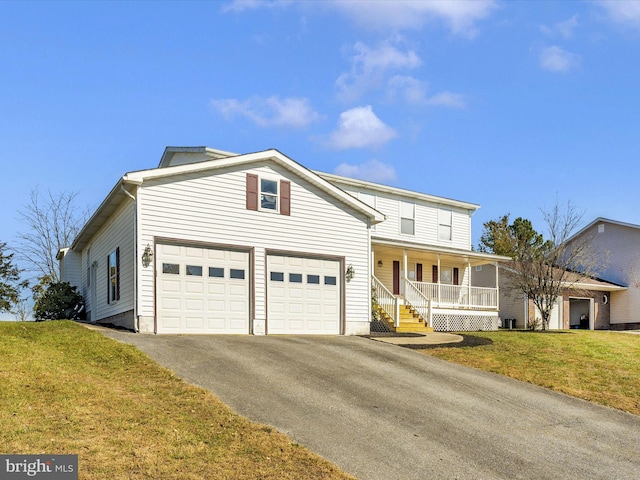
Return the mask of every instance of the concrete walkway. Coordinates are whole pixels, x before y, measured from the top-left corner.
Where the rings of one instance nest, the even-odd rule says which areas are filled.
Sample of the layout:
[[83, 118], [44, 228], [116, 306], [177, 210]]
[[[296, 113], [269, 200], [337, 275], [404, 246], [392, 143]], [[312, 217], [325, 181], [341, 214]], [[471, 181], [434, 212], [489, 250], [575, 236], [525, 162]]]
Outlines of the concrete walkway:
[[373, 340], [398, 345], [408, 345], [412, 346], [427, 345], [433, 345], [458, 343], [463, 341], [463, 337], [460, 335], [442, 332], [432, 332], [426, 334], [404, 335], [372, 335], [369, 337]]
[[159, 363], [191, 383], [207, 388], [238, 413], [254, 421], [271, 425], [361, 480], [486, 479], [541, 479], [638, 480], [640, 470], [640, 417], [603, 407], [504, 377], [456, 365], [381, 341], [349, 336], [156, 336], [101, 329], [109, 337], [135, 345]]

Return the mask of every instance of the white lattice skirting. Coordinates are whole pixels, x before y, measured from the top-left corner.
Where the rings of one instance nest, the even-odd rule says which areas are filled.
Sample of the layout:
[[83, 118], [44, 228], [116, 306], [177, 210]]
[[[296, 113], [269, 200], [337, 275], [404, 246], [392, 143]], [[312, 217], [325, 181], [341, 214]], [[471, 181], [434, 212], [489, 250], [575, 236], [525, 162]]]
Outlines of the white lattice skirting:
[[500, 318], [496, 316], [457, 315], [455, 314], [433, 314], [432, 319], [432, 326], [435, 331], [477, 331], [498, 330], [500, 325]]

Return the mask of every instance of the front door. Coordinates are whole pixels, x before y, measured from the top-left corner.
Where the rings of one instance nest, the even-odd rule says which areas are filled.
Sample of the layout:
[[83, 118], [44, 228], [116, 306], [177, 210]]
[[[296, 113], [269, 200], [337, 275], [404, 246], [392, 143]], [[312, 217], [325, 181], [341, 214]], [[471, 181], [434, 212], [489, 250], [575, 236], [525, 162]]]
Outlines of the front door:
[[396, 295], [400, 295], [400, 262], [398, 261], [393, 261], [393, 294]]

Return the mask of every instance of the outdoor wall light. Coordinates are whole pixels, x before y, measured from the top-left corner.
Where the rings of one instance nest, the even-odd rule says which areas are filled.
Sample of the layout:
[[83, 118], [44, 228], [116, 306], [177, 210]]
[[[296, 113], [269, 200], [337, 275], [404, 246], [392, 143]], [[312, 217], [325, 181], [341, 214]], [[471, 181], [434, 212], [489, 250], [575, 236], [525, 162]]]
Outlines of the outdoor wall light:
[[347, 282], [349, 282], [353, 279], [355, 275], [355, 271], [352, 265], [349, 265], [346, 271], [346, 278]]
[[153, 252], [150, 245], [148, 243], [144, 250], [142, 256], [142, 264], [145, 268], [149, 266], [151, 264], [153, 257]]
[[382, 267], [383, 265], [383, 264], [382, 260], [378, 260], [377, 265], [378, 267]]

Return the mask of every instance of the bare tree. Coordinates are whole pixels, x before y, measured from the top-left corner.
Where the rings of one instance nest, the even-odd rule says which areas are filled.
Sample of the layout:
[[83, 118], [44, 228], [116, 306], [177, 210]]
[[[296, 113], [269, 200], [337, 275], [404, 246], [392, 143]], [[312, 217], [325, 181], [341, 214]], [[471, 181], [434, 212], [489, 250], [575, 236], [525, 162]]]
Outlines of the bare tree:
[[30, 316], [30, 312], [32, 311], [32, 307], [28, 303], [26, 298], [20, 298], [15, 304], [11, 312], [15, 316], [18, 321], [28, 321]]
[[17, 213], [28, 229], [26, 233], [18, 232], [18, 245], [15, 249], [21, 260], [29, 266], [31, 271], [36, 272], [39, 280], [45, 278], [52, 283], [60, 280], [58, 264], [56, 256], [59, 249], [70, 245], [73, 240], [78, 233], [87, 215], [82, 213], [74, 203], [77, 196], [76, 192], [62, 192], [55, 194], [49, 190], [41, 195], [36, 188], [30, 192], [30, 201]]
[[[583, 213], [579, 211], [569, 201], [563, 208], [557, 203], [549, 210], [541, 210], [548, 230], [547, 240], [533, 229], [530, 221], [518, 217], [510, 226], [506, 215], [497, 220], [485, 223], [485, 231], [482, 238], [480, 248], [495, 253], [511, 256], [513, 261], [504, 272], [509, 279], [512, 290], [525, 294], [537, 308], [541, 316], [541, 328], [546, 331], [549, 326], [549, 319], [556, 300], [564, 289], [574, 289], [583, 276], [594, 276], [601, 266], [602, 258], [594, 253], [590, 246], [590, 238], [585, 237], [568, 242], [582, 220]], [[493, 251], [497, 245], [500, 251]]]

